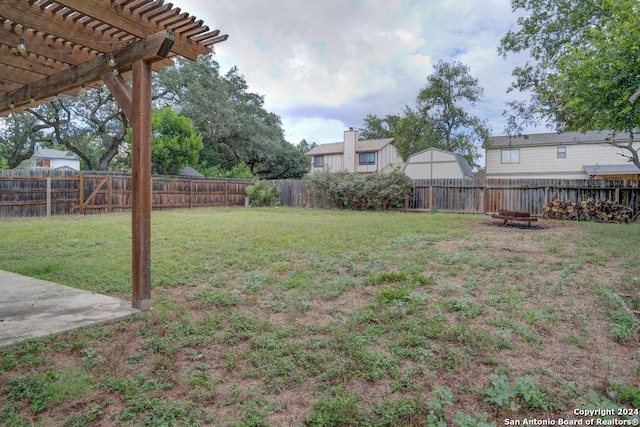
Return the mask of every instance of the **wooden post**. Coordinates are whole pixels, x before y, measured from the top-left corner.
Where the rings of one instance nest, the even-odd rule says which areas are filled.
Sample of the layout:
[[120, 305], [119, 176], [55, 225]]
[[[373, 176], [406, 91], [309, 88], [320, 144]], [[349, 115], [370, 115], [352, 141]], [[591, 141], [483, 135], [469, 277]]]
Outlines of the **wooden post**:
[[50, 176], [47, 176], [46, 181], [46, 213], [47, 217], [51, 216], [51, 210], [52, 200], [51, 196], [52, 188], [51, 183], [52, 181]]
[[81, 173], [79, 176], [79, 190], [78, 188], [79, 194], [79, 208], [80, 214], [84, 215], [84, 189], [85, 185], [84, 178], [84, 174]]
[[151, 235], [152, 186], [151, 171], [151, 91], [152, 70], [150, 63], [140, 60], [133, 63], [132, 112], [132, 139], [133, 143], [132, 152], [132, 289], [132, 307], [144, 311], [151, 310], [151, 261], [150, 257]]
[[110, 174], [108, 177], [107, 202], [107, 210], [110, 214], [112, 212], [113, 208], [112, 206], [113, 190], [112, 176]]
[[194, 192], [193, 188], [194, 184], [194, 180], [193, 179], [189, 179], [189, 207], [192, 208], [193, 208], [193, 202]]

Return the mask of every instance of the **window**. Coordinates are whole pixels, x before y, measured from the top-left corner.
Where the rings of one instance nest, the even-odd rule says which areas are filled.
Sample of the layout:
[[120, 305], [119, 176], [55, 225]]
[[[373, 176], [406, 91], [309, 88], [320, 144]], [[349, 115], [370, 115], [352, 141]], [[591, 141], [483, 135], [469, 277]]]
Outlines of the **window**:
[[506, 150], [502, 150], [501, 164], [502, 163], [520, 163], [520, 150], [518, 149], [504, 149]]
[[36, 167], [40, 167], [47, 168], [51, 167], [51, 160], [49, 159], [37, 159], [36, 162]]
[[566, 158], [566, 147], [557, 147], [557, 158]]
[[322, 155], [317, 155], [313, 157], [313, 166], [319, 168], [320, 168], [324, 167], [324, 156]]
[[362, 165], [374, 165], [375, 163], [375, 152], [367, 152], [363, 153], [359, 153], [359, 164]]

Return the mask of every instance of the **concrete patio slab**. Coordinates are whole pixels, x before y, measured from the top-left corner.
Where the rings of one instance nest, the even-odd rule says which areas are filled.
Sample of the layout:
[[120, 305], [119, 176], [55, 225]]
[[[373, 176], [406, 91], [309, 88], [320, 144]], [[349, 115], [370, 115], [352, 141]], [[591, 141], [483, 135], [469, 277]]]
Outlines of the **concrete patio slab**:
[[127, 318], [139, 311], [131, 307], [131, 302], [54, 283], [0, 270], [0, 347], [31, 338], [40, 337], [84, 327], [116, 322]]

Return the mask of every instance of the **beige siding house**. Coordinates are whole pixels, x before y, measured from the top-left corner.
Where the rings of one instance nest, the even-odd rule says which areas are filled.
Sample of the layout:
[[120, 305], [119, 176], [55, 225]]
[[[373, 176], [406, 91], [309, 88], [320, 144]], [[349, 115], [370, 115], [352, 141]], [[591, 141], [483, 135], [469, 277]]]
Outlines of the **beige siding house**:
[[319, 145], [310, 150], [306, 154], [311, 157], [312, 166], [311, 171], [323, 170], [355, 172], [365, 173], [378, 171], [383, 172], [389, 171], [402, 164], [402, 160], [396, 151], [393, 138], [373, 140], [359, 140], [358, 131], [351, 128], [344, 132], [344, 138], [343, 142], [324, 144]]
[[434, 148], [430, 148], [411, 155], [402, 169], [405, 174], [412, 179], [434, 179], [445, 178], [474, 179], [474, 174], [472, 169], [466, 160], [460, 155], [450, 152]]
[[[605, 143], [611, 136], [611, 132], [603, 131], [590, 131], [585, 133], [574, 132], [535, 134], [524, 137], [513, 137], [503, 136], [490, 138], [485, 157], [487, 178], [539, 179], [582, 179], [599, 178], [612, 179], [616, 178], [638, 180], [640, 170], [622, 156], [626, 151]], [[628, 135], [618, 134], [615, 139], [623, 142]], [[640, 142], [633, 146], [640, 150]]]

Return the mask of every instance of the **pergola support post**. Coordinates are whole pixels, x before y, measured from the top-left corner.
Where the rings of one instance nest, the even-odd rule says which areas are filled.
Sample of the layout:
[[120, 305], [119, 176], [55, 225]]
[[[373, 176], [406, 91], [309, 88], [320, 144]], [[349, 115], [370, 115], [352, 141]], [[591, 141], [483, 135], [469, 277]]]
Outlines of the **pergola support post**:
[[151, 220], [152, 198], [151, 159], [151, 111], [152, 89], [152, 68], [149, 62], [138, 60], [133, 65], [132, 102], [131, 114], [132, 136], [132, 291], [132, 304], [133, 308], [146, 311], [151, 309]]

